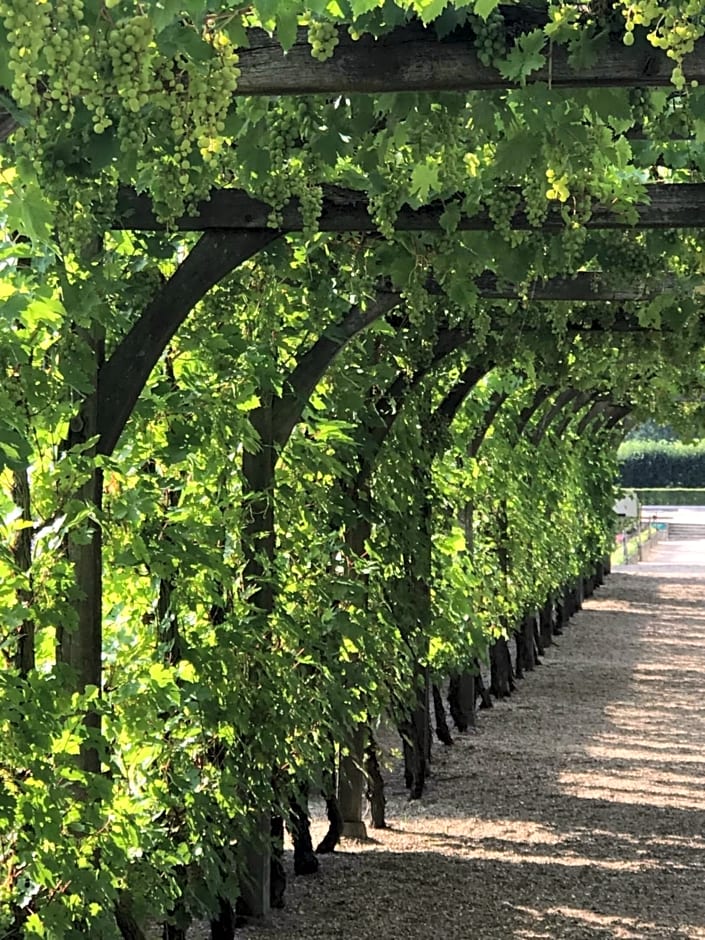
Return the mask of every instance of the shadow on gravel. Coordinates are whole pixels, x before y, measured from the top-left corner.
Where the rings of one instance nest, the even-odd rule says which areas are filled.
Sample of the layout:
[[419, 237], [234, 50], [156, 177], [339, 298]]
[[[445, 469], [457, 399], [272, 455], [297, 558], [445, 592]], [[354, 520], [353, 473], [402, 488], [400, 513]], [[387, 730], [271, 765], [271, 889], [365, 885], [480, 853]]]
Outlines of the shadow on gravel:
[[266, 923], [241, 930], [242, 937], [296, 940], [574, 940], [705, 940], [705, 566], [702, 578], [615, 574], [574, 620], [540, 667], [519, 684], [516, 694], [481, 716], [478, 735], [457, 736], [454, 748], [434, 748], [434, 776], [422, 801], [407, 805], [398, 765], [389, 780], [391, 832], [378, 834], [378, 845], [354, 847], [324, 860], [319, 877], [294, 881], [286, 909]]
[[[328, 884], [325, 872], [319, 885], [312, 883], [297, 903], [306, 905], [308, 926], [301, 931], [296, 911], [278, 913], [275, 930], [257, 929], [257, 936], [276, 936], [293, 940], [352, 938], [359, 940], [402, 940], [408, 938], [455, 940], [501, 940], [527, 938], [559, 938], [565, 940], [608, 938], [633, 938], [637, 940], [691, 940], [705, 935], [702, 902], [684, 890], [682, 869], [660, 866], [657, 842], [645, 847], [642, 854], [627, 840], [631, 860], [615, 857], [613, 840], [619, 837], [605, 831], [594, 844], [595, 858], [553, 847], [540, 853], [534, 845], [524, 858], [517, 853], [517, 844], [494, 840], [476, 847], [485, 857], [465, 857], [432, 852], [403, 853], [377, 852], [372, 855], [341, 855], [336, 859], [334, 884]], [[434, 899], [420, 907], [415, 900], [420, 895]], [[705, 851], [701, 846], [697, 857], [702, 861]], [[377, 913], [370, 917], [369, 906]]]

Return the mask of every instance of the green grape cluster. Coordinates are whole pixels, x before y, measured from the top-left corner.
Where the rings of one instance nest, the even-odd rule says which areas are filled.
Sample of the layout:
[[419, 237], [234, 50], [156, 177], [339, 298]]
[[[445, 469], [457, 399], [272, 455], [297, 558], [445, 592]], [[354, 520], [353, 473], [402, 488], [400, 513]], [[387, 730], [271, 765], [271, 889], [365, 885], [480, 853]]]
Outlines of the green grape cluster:
[[[48, 4], [27, 3], [20, 0], [8, 0], [2, 7], [2, 22], [7, 34], [10, 47], [8, 64], [13, 76], [13, 84], [11, 91], [14, 99], [20, 108], [37, 110], [42, 102], [39, 87], [43, 69], [43, 49], [52, 32], [51, 9]], [[41, 42], [31, 41], [40, 36]]]
[[[117, 16], [117, 3], [107, 3], [98, 21], [88, 15], [84, 0], [56, 0], [30, 3], [23, 0], [0, 0], [0, 22], [7, 33], [13, 84], [9, 90], [18, 105], [33, 118], [12, 137], [19, 158], [29, 161], [49, 193], [59, 200], [67, 199], [63, 178], [79, 172], [84, 192], [75, 205], [91, 206], [90, 186], [97, 186], [103, 170], [85, 173], [94, 137], [112, 127], [126, 165], [153, 182], [162, 220], [171, 220], [208, 193], [227, 161], [226, 119], [240, 74], [238, 55], [230, 38], [211, 21], [203, 28], [193, 25], [194, 35], [212, 47], [212, 54], [164, 53], [156, 42], [154, 19], [138, 4], [131, 5], [135, 14]], [[64, 133], [75, 145], [73, 153], [57, 149], [56, 142]], [[76, 128], [76, 113], [79, 105], [91, 115], [89, 123], [81, 119]]]
[[315, 112], [308, 100], [278, 102], [267, 114], [268, 126], [262, 133], [262, 146], [267, 149], [270, 167], [266, 174], [257, 176], [252, 182], [250, 187], [253, 192], [267, 202], [271, 209], [268, 219], [269, 226], [276, 228], [281, 226], [283, 219], [282, 209], [293, 198], [298, 199], [304, 235], [309, 236], [317, 232], [323, 197], [322, 187], [315, 182], [320, 179], [323, 158], [315, 153], [310, 144], [311, 136], [316, 130]]
[[652, 45], [663, 50], [675, 63], [671, 77], [673, 84], [681, 90], [685, 85], [686, 79], [683, 70], [683, 62], [686, 56], [693, 52], [696, 41], [705, 35], [705, 23], [701, 0], [672, 0], [669, 4], [658, 0], [620, 0], [625, 23], [624, 44], [631, 47], [634, 43], [634, 32], [636, 25], [648, 29], [647, 38]]
[[[153, 24], [151, 18], [145, 15], [138, 15], [119, 20], [110, 32], [107, 46], [110, 63], [113, 88], [119, 97], [123, 108], [133, 114], [137, 113], [149, 102], [151, 94], [155, 91], [152, 49], [155, 53]], [[109, 125], [109, 119], [100, 117], [96, 120], [95, 129], [98, 133]]]
[[545, 190], [540, 174], [536, 173], [530, 175], [521, 187], [525, 205], [525, 213], [529, 224], [533, 227], [540, 227], [547, 217], [549, 206], [549, 202], [546, 197]]
[[33, 134], [42, 141], [56, 136], [58, 130], [71, 124], [75, 111], [75, 104], [78, 99], [83, 103], [87, 84], [91, 74], [91, 61], [92, 33], [85, 20], [84, 0], [56, 0], [52, 3], [25, 3], [20, 0], [8, 0], [0, 5], [0, 12], [10, 45], [9, 66], [13, 73], [12, 96], [19, 106], [33, 114]]
[[271, 167], [269, 172], [256, 186], [257, 193], [271, 208], [267, 223], [274, 228], [280, 227], [282, 221], [281, 210], [293, 193], [294, 187], [292, 183], [292, 153], [299, 142], [301, 131], [300, 119], [308, 115], [308, 106], [302, 102], [297, 105], [295, 110], [284, 107], [275, 112], [271, 112], [271, 123], [263, 143], [268, 151]]
[[647, 89], [633, 88], [629, 90], [629, 100], [634, 124], [638, 126], [642, 126], [649, 115], [650, 109], [650, 95]]
[[399, 198], [394, 186], [389, 185], [384, 191], [377, 193], [369, 193], [368, 198], [368, 211], [380, 234], [387, 239], [393, 239], [394, 235], [399, 203]]
[[499, 11], [495, 10], [484, 20], [478, 16], [470, 16], [470, 22], [475, 38], [475, 46], [477, 57], [481, 64], [488, 67], [498, 60], [504, 58], [506, 54], [506, 36], [504, 20]]
[[565, 228], [560, 235], [562, 266], [562, 273], [573, 274], [577, 272], [583, 263], [585, 247], [587, 239], [587, 229], [578, 219], [573, 217], [567, 221]]
[[640, 283], [652, 272], [654, 259], [642, 236], [631, 233], [613, 233], [609, 239], [609, 252], [612, 265], [620, 271], [620, 275], [626, 283]]
[[321, 213], [323, 200], [323, 191], [322, 186], [308, 183], [299, 191], [298, 196], [302, 219], [302, 227], [304, 236], [309, 237], [318, 231], [318, 225]]
[[335, 49], [339, 42], [339, 38], [337, 28], [331, 23], [323, 21], [314, 20], [310, 25], [308, 29], [308, 38], [311, 49], [311, 53], [312, 57], [319, 61], [325, 61], [331, 58]]
[[[161, 62], [157, 71], [161, 89], [154, 100], [168, 120], [160, 122], [164, 128], [166, 145], [153, 151], [150, 162], [159, 164], [151, 189], [160, 215], [166, 220], [193, 209], [199, 200], [206, 197], [214, 181], [222, 169], [227, 153], [223, 138], [226, 127], [225, 122], [240, 74], [238, 55], [229, 38], [221, 33], [210, 33], [205, 37], [214, 47], [216, 55], [205, 64], [180, 53], [169, 62]], [[121, 142], [128, 148], [136, 147], [145, 152], [137, 137], [142, 131], [125, 126]]]
[[523, 233], [516, 230], [512, 227], [512, 220], [519, 206], [520, 197], [518, 192], [503, 186], [495, 191], [490, 197], [485, 199], [487, 205], [489, 217], [493, 223], [496, 232], [511, 246], [515, 247], [522, 243], [524, 239]]

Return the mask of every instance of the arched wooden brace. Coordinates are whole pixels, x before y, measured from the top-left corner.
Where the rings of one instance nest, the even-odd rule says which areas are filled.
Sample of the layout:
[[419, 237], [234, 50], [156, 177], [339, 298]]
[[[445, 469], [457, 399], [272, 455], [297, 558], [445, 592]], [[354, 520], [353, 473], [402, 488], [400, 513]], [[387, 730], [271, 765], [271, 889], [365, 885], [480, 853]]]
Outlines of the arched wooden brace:
[[605, 430], [609, 431], [615, 429], [620, 422], [624, 421], [626, 426], [627, 421], [633, 424], [636, 423], [636, 419], [630, 416], [633, 411], [633, 406], [627, 405], [615, 405], [610, 416], [604, 425]]
[[[458, 730], [462, 732], [476, 725], [476, 702], [479, 697], [484, 708], [492, 707], [492, 701], [485, 687], [480, 673], [479, 662], [475, 659], [472, 671], [467, 670], [450, 677], [450, 683], [448, 699], [451, 716]], [[476, 458], [490, 428], [501, 408], [510, 395], [510, 390], [502, 389], [492, 393], [489, 404], [468, 448], [468, 457], [472, 459]], [[474, 533], [473, 528], [474, 506], [469, 502], [464, 508], [461, 520], [468, 551], [472, 554]]]
[[[372, 446], [370, 458], [361, 463], [360, 468], [353, 483], [353, 492], [358, 491], [368, 483], [380, 450], [390, 433], [408, 394], [419, 386], [423, 379], [447, 357], [475, 339], [475, 332], [470, 327], [449, 327], [441, 325], [428, 363], [410, 377], [404, 372], [400, 372], [390, 384], [386, 393], [378, 400], [376, 408], [380, 420], [367, 429]], [[489, 352], [483, 351], [483, 374], [494, 366], [494, 357], [496, 353], [491, 348]], [[459, 382], [468, 381], [471, 377], [474, 366], [470, 364], [466, 369]], [[479, 381], [480, 375], [474, 381]]]
[[573, 388], [569, 387], [558, 391], [555, 401], [551, 404], [530, 433], [530, 440], [537, 447], [545, 435], [548, 429], [568, 404], [576, 399], [580, 400], [581, 392]]
[[[505, 697], [511, 694], [514, 688], [513, 680], [514, 676], [508, 644], [504, 637], [498, 637], [490, 651], [491, 686], [490, 691], [497, 697]], [[553, 386], [547, 384], [537, 387], [530, 402], [520, 411], [515, 424], [515, 434], [517, 440], [526, 433], [529, 423], [550, 398], [555, 391]], [[474, 455], [476, 455], [491, 423], [502, 404], [509, 396], [505, 394], [497, 397], [494, 407], [490, 409], [491, 419], [489, 423], [483, 422], [473, 442]], [[498, 548], [501, 566], [506, 570], [506, 556], [501, 544]], [[483, 704], [487, 707], [491, 705], [491, 699], [483, 697]], [[469, 685], [469, 677], [465, 676], [465, 681]]]
[[[475, 725], [475, 706], [479, 697], [482, 708], [492, 707], [492, 701], [488, 691], [485, 687], [479, 669], [479, 663], [475, 660], [473, 672], [465, 672], [455, 677], [451, 677], [451, 686], [449, 694], [449, 701], [452, 716], [459, 731]], [[511, 394], [510, 390], [504, 389], [493, 392], [490, 402], [468, 448], [468, 456], [473, 459], [477, 456], [489, 430], [503, 405]], [[517, 424], [520, 431], [534, 412], [545, 399], [549, 389], [545, 387], [538, 389], [531, 403], [521, 413]], [[463, 523], [467, 545], [472, 552], [473, 534], [473, 506], [469, 505], [465, 507]]]
[[[590, 397], [590, 393], [585, 393], [571, 387], [560, 389], [554, 385], [543, 385], [537, 389], [533, 399], [520, 413], [517, 423], [517, 439], [523, 436], [528, 438], [534, 446], [538, 446], [557, 419], [567, 414], [568, 422], [582, 408]], [[554, 625], [553, 598], [548, 598], [537, 614], [528, 611], [515, 634], [517, 650], [515, 673], [517, 678], [522, 678], [524, 670], [532, 670], [539, 661], [539, 656], [552, 641]], [[493, 687], [495, 694], [508, 695], [512, 690], [512, 677], [510, 659], [505, 641], [501, 637], [492, 651], [492, 664], [494, 668]], [[562, 437], [563, 431], [558, 429], [558, 436]]]
[[243, 452], [242, 464], [244, 483], [243, 494], [248, 506], [248, 517], [242, 532], [242, 547], [245, 560], [244, 583], [253, 589], [252, 605], [266, 616], [273, 610], [274, 594], [269, 577], [269, 569], [274, 559], [275, 543], [274, 494], [276, 457], [285, 445], [298, 422], [314, 388], [341, 349], [356, 335], [399, 303], [400, 294], [381, 290], [365, 307], [353, 306], [339, 323], [329, 326], [325, 332], [298, 360], [295, 366], [283, 383], [283, 393], [279, 396], [260, 392], [262, 404], [249, 413], [249, 420], [260, 441], [260, 449], [255, 453]]
[[[562, 438], [571, 424], [575, 425], [574, 431], [578, 437], [583, 437], [593, 422], [615, 406], [606, 396], [607, 392], [601, 388], [590, 392], [582, 392], [568, 408], [561, 422], [555, 430], [557, 437]], [[568, 585], [564, 593], [559, 619], [560, 625], [582, 606], [583, 597], [591, 595], [596, 585], [603, 582], [605, 573], [609, 568], [609, 559], [592, 559], [591, 570], [584, 572], [582, 577], [574, 585]], [[586, 412], [580, 417], [582, 411]]]
[[[480, 377], [475, 366], [471, 365], [449, 392], [434, 413], [434, 425], [437, 429], [439, 424], [449, 426], [461, 405]], [[501, 390], [494, 394], [470, 446], [471, 456], [475, 456], [488, 430], [502, 405], [509, 395], [508, 391]], [[422, 775], [418, 780], [415, 773], [422, 764], [418, 757], [422, 750], [425, 729], [418, 727], [415, 731], [414, 746], [411, 756], [417, 758], [409, 776], [413, 795], [420, 795], [424, 779]], [[550, 388], [546, 387], [538, 390], [531, 405], [522, 412], [523, 422], [528, 421], [530, 417], [550, 393]], [[460, 679], [471, 680], [473, 687], [469, 696], [465, 695], [467, 709], [474, 708], [475, 694], [475, 676], [465, 676]], [[442, 433], [436, 433], [434, 440], [440, 446], [444, 438]], [[421, 716], [424, 709], [418, 708], [416, 712], [417, 723], [421, 721]], [[467, 715], [458, 713], [459, 723], [466, 723]], [[481, 688], [480, 695], [485, 690]]]
[[521, 410], [517, 418], [515, 429], [516, 438], [519, 439], [524, 433], [534, 415], [540, 409], [555, 390], [554, 386], [547, 384], [539, 386], [535, 391], [534, 395], [530, 402]]
[[99, 436], [97, 451], [102, 454], [111, 454], [142, 390], [151, 372], [173, 336], [195, 306], [216, 283], [279, 237], [279, 232], [220, 231], [205, 232], [157, 295], [149, 304], [99, 371], [96, 396], [97, 401], [96, 432]]
[[[462, 331], [453, 330], [440, 337], [436, 346], [436, 354], [434, 361], [450, 352], [454, 348], [463, 341]], [[537, 440], [543, 435], [550, 424], [561, 411], [561, 407], [574, 398], [579, 398], [582, 406], [584, 394], [572, 389], [566, 394], [562, 395], [560, 401], [544, 419]], [[463, 392], [463, 380], [461, 379], [448, 395], [445, 401], [441, 407], [451, 419], [464, 397]], [[523, 413], [523, 422], [528, 423], [529, 419], [554, 390], [549, 386], [538, 389], [533, 403]], [[392, 424], [388, 424], [383, 428], [377, 427], [377, 434], [380, 445], [382, 440], [390, 430]], [[372, 467], [372, 462], [367, 469], [363, 469], [358, 477], [359, 484], [368, 477]], [[389, 409], [386, 414], [395, 418], [398, 411], [393, 411]], [[409, 388], [416, 384], [419, 377], [413, 382], [407, 384]], [[402, 390], [398, 387], [395, 393], [395, 397]], [[441, 435], [437, 435], [437, 439], [441, 439]], [[466, 395], [469, 388], [465, 391]]]
[[[585, 395], [571, 388], [562, 391], [539, 420], [530, 436], [537, 445], [552, 423], [572, 401], [572, 406], [568, 408], [570, 417], [584, 404]], [[526, 433], [527, 426], [534, 416], [557, 391], [550, 385], [543, 385], [536, 390], [532, 400], [519, 414], [516, 424], [517, 437]], [[522, 663], [518, 662], [517, 675], [519, 675], [522, 667], [533, 668], [535, 660], [533, 654], [535, 638], [540, 650], [546, 642], [550, 642], [552, 622], [548, 611], [542, 611], [544, 635], [549, 634], [542, 644], [538, 624], [527, 621], [527, 635], [520, 638], [532, 649], [531, 664], [527, 655]], [[510, 661], [507, 649], [497, 649], [494, 652], [495, 691], [509, 691], [511, 687]], [[484, 420], [475, 438], [472, 449], [476, 455], [479, 444], [500, 406], [507, 396], [497, 392], [489, 420]]]
[[[86, 398], [71, 422], [66, 447], [84, 445], [92, 439], [96, 442], [84, 452], [90, 457], [112, 453], [151, 372], [170, 340], [194, 307], [212, 287], [239, 265], [278, 237], [276, 233], [205, 233], [148, 306], [108, 359], [104, 360], [102, 335], [99, 329], [86, 332], [86, 339], [93, 356], [92, 371], [93, 393]], [[69, 667], [76, 691], [82, 691], [90, 685], [102, 689], [102, 535], [99, 521], [102, 497], [102, 471], [94, 468], [76, 496], [92, 508], [88, 537], [69, 538], [67, 552], [74, 569], [74, 595], [76, 622], [74, 629], [58, 632], [57, 660]], [[90, 710], [84, 719], [93, 736], [78, 757], [81, 768], [90, 773], [99, 773], [101, 768], [97, 744], [101, 725], [99, 712]], [[130, 898], [124, 896], [115, 914], [121, 929], [128, 930]]]
[[[361, 429], [361, 436], [366, 440], [365, 457], [349, 490], [349, 496], [353, 501], [366, 502], [369, 497], [367, 491], [369, 480], [382, 447], [393, 427], [408, 394], [419, 386], [424, 377], [449, 355], [474, 339], [474, 332], [467, 328], [441, 328], [428, 363], [410, 377], [401, 371], [389, 385], [386, 393], [376, 404], [374, 421]], [[353, 831], [361, 824], [362, 781], [355, 769], [361, 764], [362, 753], [353, 754], [349, 774], [354, 777], [349, 788], [350, 798], [345, 811], [354, 818], [346, 819], [346, 823]], [[457, 398], [456, 409], [463, 399], [459, 387], [466, 387], [466, 394], [475, 382], [486, 372], [490, 365], [479, 366], [472, 364], [463, 372], [457, 388], [450, 393], [445, 403], [445, 414], [452, 419], [454, 394]], [[346, 537], [350, 548], [361, 551], [369, 534], [370, 527], [366, 512], [362, 508], [355, 514], [362, 531], [349, 532]], [[416, 782], [412, 782], [412, 792], [420, 794], [426, 774], [422, 767], [420, 772], [415, 774]], [[344, 766], [341, 770], [341, 778], [346, 771]]]
[[[77, 446], [97, 437], [97, 441], [87, 454], [111, 454], [152, 369], [176, 331], [199, 300], [220, 280], [276, 237], [275, 233], [206, 233], [146, 308], [127, 335], [121, 340], [108, 360], [103, 362], [101, 337], [88, 338], [93, 348], [95, 392], [84, 401], [78, 414], [72, 419], [67, 446]], [[73, 669], [78, 692], [90, 685], [102, 687], [102, 551], [100, 525], [95, 521], [91, 524], [90, 539], [71, 540], [69, 553], [75, 572], [75, 597], [77, 624], [73, 631], [63, 631], [58, 648], [58, 659]], [[102, 491], [102, 474], [95, 468], [77, 496], [96, 508], [95, 517], [99, 517]], [[90, 747], [82, 757], [86, 770], [98, 773], [100, 768], [96, 749]], [[97, 715], [90, 714], [88, 724], [98, 732], [100, 725]]]
[[[381, 284], [373, 297], [364, 306], [354, 305], [337, 324], [332, 324], [298, 359], [294, 367], [282, 383], [283, 391], [279, 396], [261, 394], [262, 405], [250, 412], [249, 417], [262, 445], [257, 453], [243, 452], [243, 494], [247, 499], [249, 516], [242, 533], [242, 543], [245, 560], [244, 581], [253, 588], [252, 603], [263, 617], [263, 637], [266, 637], [266, 621], [275, 604], [275, 592], [269, 577], [269, 569], [274, 560], [275, 538], [274, 490], [277, 457], [301, 417], [313, 390], [339, 352], [349, 341], [377, 319], [392, 310], [400, 301], [400, 295]], [[285, 876], [278, 858], [271, 855], [270, 843], [264, 832], [260, 844], [248, 852], [248, 874], [240, 908], [250, 916], [262, 916], [270, 910], [273, 892], [279, 905], [285, 888]], [[296, 813], [295, 833], [297, 845], [308, 838], [304, 811], [300, 807]], [[314, 858], [304, 858], [298, 870], [313, 870]], [[337, 819], [337, 807], [329, 807], [330, 819]], [[263, 814], [263, 826], [269, 828], [268, 816]]]
[[[260, 394], [261, 405], [249, 413], [249, 419], [259, 438], [261, 448], [255, 453], [243, 452], [243, 498], [247, 501], [248, 514], [241, 537], [245, 565], [243, 576], [244, 584], [252, 588], [251, 604], [261, 616], [263, 642], [267, 635], [267, 621], [275, 606], [275, 589], [269, 575], [274, 561], [276, 540], [274, 495], [277, 458], [301, 416], [316, 385], [339, 352], [354, 336], [399, 304], [399, 294], [381, 288], [365, 306], [354, 305], [338, 323], [331, 325], [298, 359], [294, 367], [283, 382], [283, 390], [280, 396]], [[260, 846], [249, 854], [247, 886], [243, 893], [242, 907], [251, 916], [262, 916], [268, 913], [273, 900], [281, 904], [286, 881], [283, 869], [277, 855], [271, 855], [270, 841], [263, 837]], [[297, 843], [309, 838], [305, 813], [299, 808], [295, 830]], [[299, 871], [313, 871], [315, 858], [303, 858]], [[333, 819], [338, 816], [331, 810]]]
[[562, 419], [555, 427], [554, 432], [556, 436], [560, 439], [565, 435], [568, 429], [574, 422], [577, 416], [587, 408], [589, 409], [594, 403], [598, 403], [605, 393], [599, 390], [591, 391], [580, 391], [573, 401], [566, 409]]
[[[250, 413], [250, 420], [262, 443], [259, 453], [243, 455], [243, 476], [251, 488], [247, 493], [250, 515], [241, 535], [246, 561], [244, 579], [253, 586], [252, 603], [263, 616], [262, 635], [266, 641], [266, 620], [275, 602], [273, 586], [267, 579], [267, 567], [274, 559], [275, 542], [273, 492], [277, 457], [300, 418], [313, 389], [340, 350], [356, 335], [398, 303], [400, 297], [383, 286], [364, 306], [353, 305], [338, 322], [330, 325], [312, 346], [300, 355], [293, 369], [283, 381], [283, 390], [280, 396], [260, 396], [266, 403]], [[282, 831], [283, 819], [262, 811], [259, 818], [260, 838], [244, 848], [245, 867], [241, 897], [238, 901], [238, 914], [248, 916], [262, 916], [274, 904], [281, 905], [286, 882], [284, 871], [276, 854], [272, 854], [272, 834]], [[295, 846], [295, 870], [299, 873], [312, 872], [318, 865], [311, 848], [307, 814], [304, 805], [292, 803], [290, 815]], [[222, 899], [220, 915], [211, 922], [212, 937], [227, 938], [232, 936], [236, 919], [229, 899]]]
[[[372, 441], [371, 460], [364, 461], [351, 489], [359, 497], [363, 494], [374, 465], [375, 458], [392, 427], [398, 413], [397, 403], [401, 402], [408, 391], [418, 386], [425, 374], [445, 357], [473, 338], [472, 331], [455, 328], [441, 331], [429, 364], [409, 379], [404, 373], [400, 373], [390, 385], [387, 393], [377, 407], [377, 418], [372, 427], [368, 429]], [[296, 401], [300, 403], [301, 410], [305, 402], [303, 392], [310, 384], [309, 393], [318, 379], [313, 380], [313, 372], [322, 367], [320, 343], [325, 342], [325, 350], [330, 351], [330, 340], [320, 340], [300, 361], [284, 384], [287, 390], [281, 400], [281, 406], [275, 407], [272, 424], [282, 445], [296, 422]], [[363, 757], [362, 752], [351, 755], [349, 771], [356, 777], [356, 786], [348, 786], [349, 780], [343, 781], [343, 790], [351, 794], [349, 802], [350, 806], [357, 804], [361, 807], [361, 793], [362, 779], [357, 771]], [[347, 830], [360, 834], [361, 815], [358, 809], [355, 818], [345, 820]], [[398, 301], [398, 295], [384, 294], [379, 298], [381, 316], [383, 305], [391, 309]], [[350, 538], [351, 547], [363, 545], [365, 538], [364, 533], [351, 533]], [[404, 317], [394, 317], [393, 321], [399, 329], [405, 324]], [[358, 514], [362, 520], [365, 514]]]
[[[480, 376], [476, 375], [476, 367], [472, 364], [450, 391], [434, 414], [436, 428], [439, 422], [450, 424], [458, 409]], [[471, 446], [475, 453], [501, 406], [508, 396], [507, 392], [498, 392], [494, 397]], [[537, 390], [531, 403], [521, 413], [518, 428], [519, 433], [523, 432], [525, 425], [551, 394], [553, 390], [550, 386], [543, 386]], [[421, 753], [421, 741], [425, 734], [420, 727], [416, 732], [416, 754]], [[420, 795], [421, 789], [415, 784], [415, 775], [412, 768], [410, 775], [412, 793]], [[436, 433], [435, 440], [440, 443], [443, 438], [442, 433]], [[454, 342], [450, 337], [444, 342]], [[418, 715], [421, 715], [422, 709], [418, 708]], [[506, 681], [510, 683], [511, 677], [507, 677]], [[506, 662], [509, 663], [507, 650]], [[420, 782], [423, 784], [423, 775]]]
[[[428, 771], [428, 760], [430, 753], [429, 677], [427, 671], [417, 666], [418, 694], [416, 704], [401, 728], [404, 744], [406, 778], [412, 799], [422, 796]], [[477, 383], [489, 370], [488, 366], [471, 362], [431, 414], [429, 424], [433, 429], [426, 466], [419, 469], [419, 478], [424, 480], [434, 458], [443, 446], [446, 432], [463, 403]], [[417, 618], [427, 622], [429, 629], [431, 618], [430, 595], [431, 560], [432, 506], [429, 489], [425, 487], [419, 509], [420, 517], [409, 521], [411, 528], [420, 533], [415, 552], [422, 555], [421, 567], [427, 574], [427, 580], [418, 578], [413, 587], [417, 595]], [[445, 716], [445, 712], [439, 689], [432, 687], [436, 721], [437, 736], [446, 744], [452, 743]], [[421, 656], [425, 651], [418, 650], [415, 655]]]
[[598, 419], [606, 413], [609, 415], [614, 407], [614, 403], [607, 399], [602, 399], [593, 402], [589, 409], [580, 420], [576, 428], [576, 433], [578, 437], [582, 437], [587, 431], [590, 425], [597, 422]]

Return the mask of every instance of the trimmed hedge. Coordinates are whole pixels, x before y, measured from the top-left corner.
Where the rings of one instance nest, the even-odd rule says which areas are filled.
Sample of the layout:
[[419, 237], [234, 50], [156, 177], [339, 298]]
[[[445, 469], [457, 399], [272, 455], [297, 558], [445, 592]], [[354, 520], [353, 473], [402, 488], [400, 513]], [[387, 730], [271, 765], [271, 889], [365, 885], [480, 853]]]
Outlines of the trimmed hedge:
[[705, 488], [700, 489], [670, 488], [634, 488], [639, 500], [642, 505], [654, 505], [663, 506], [667, 505], [678, 506], [705, 506]]
[[679, 442], [630, 441], [622, 444], [618, 453], [621, 486], [633, 488], [705, 488], [705, 442], [693, 445], [686, 445]]

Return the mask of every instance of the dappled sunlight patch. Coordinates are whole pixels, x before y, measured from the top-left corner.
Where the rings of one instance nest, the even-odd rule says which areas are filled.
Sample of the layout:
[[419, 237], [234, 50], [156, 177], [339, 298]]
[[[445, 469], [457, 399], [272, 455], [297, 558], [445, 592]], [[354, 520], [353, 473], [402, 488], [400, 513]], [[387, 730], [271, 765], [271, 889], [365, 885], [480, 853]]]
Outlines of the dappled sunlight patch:
[[559, 782], [566, 793], [582, 799], [601, 800], [639, 804], [648, 806], [705, 810], [705, 791], [701, 777], [687, 777], [682, 775], [657, 773], [646, 768], [630, 771], [620, 768], [611, 773], [606, 771], [596, 774], [591, 770], [585, 772], [565, 771], [560, 774]]
[[640, 763], [651, 763], [666, 764], [670, 766], [686, 764], [701, 765], [705, 768], [705, 754], [697, 744], [679, 744], [677, 756], [673, 754], [673, 745], [670, 740], [641, 742], [637, 745], [625, 745], [619, 735], [602, 737], [598, 744], [585, 746], [585, 755], [603, 761], [628, 761]]
[[[554, 938], [560, 935], [556, 931], [556, 921], [562, 921], [566, 929], [582, 925], [591, 931], [596, 930], [595, 937], [604, 937], [613, 940], [641, 940], [653, 936], [661, 936], [665, 932], [673, 929], [669, 923], [657, 923], [629, 917], [600, 914], [587, 908], [569, 907], [553, 907], [542, 909], [518, 906], [517, 910], [536, 919], [538, 923], [536, 928], [519, 929], [512, 934], [516, 940], [534, 940], [534, 938]], [[670, 936], [695, 940], [705, 937], [705, 930], [688, 924], [682, 924]], [[549, 932], [542, 930], [544, 925], [551, 928]]]
[[[511, 698], [480, 714], [476, 733], [455, 736], [453, 748], [434, 747], [431, 781], [422, 799], [409, 804], [398, 760], [386, 774], [390, 831], [369, 830], [374, 842], [344, 842], [337, 857], [322, 859], [321, 880], [296, 879], [291, 886], [291, 908], [269, 926], [246, 931], [248, 940], [287, 936], [287, 940], [332, 940], [354, 931], [359, 940], [427, 940], [431, 937], [459, 940], [705, 940], [705, 907], [702, 884], [705, 864], [705, 582], [672, 578], [667, 584], [658, 577], [612, 577], [542, 657], [542, 666], [520, 683]], [[389, 730], [383, 748], [399, 747], [397, 734]], [[314, 839], [324, 832], [325, 819], [318, 817]]]

